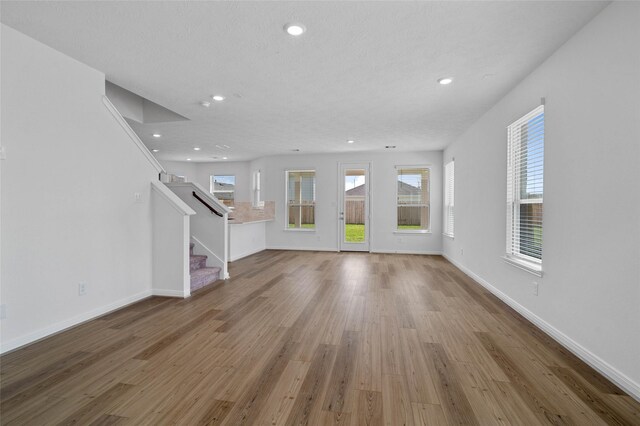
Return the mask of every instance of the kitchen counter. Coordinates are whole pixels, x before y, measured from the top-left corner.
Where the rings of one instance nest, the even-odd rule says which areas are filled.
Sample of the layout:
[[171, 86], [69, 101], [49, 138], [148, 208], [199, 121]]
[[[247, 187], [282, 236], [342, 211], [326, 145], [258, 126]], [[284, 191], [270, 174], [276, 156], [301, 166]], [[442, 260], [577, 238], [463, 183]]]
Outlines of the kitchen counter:
[[234, 219], [228, 221], [229, 225], [234, 225], [229, 227], [229, 261], [234, 261], [266, 249], [266, 222], [275, 220], [275, 201], [266, 201], [264, 207], [259, 209], [253, 207], [251, 203], [247, 202], [236, 202], [233, 210], [229, 217]]

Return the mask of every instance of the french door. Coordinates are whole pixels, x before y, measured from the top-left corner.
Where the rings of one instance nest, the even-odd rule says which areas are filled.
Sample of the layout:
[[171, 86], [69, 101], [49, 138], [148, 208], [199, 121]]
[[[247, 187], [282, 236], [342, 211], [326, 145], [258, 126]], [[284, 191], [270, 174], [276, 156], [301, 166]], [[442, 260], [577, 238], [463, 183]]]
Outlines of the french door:
[[370, 251], [369, 212], [369, 205], [370, 183], [369, 175], [370, 167], [368, 163], [359, 163], [357, 164], [339, 164], [339, 209], [338, 214], [340, 243], [339, 247], [341, 251]]

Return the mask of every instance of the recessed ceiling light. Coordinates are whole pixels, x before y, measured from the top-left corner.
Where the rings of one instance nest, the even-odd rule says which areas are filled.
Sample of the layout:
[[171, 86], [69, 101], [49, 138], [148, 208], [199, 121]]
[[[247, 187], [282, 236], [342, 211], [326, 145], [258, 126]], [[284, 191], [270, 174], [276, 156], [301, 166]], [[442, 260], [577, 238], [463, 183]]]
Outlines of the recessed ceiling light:
[[353, 144], [354, 142], [354, 140], [347, 140], [348, 145], [349, 144]]
[[284, 30], [290, 35], [295, 36], [299, 36], [303, 34], [306, 30], [306, 28], [301, 24], [288, 24], [284, 26]]
[[221, 158], [223, 159], [224, 160], [228, 159], [229, 158], [225, 156]]
[[200, 151], [202, 149], [199, 147], [194, 147], [193, 149], [196, 151]]
[[220, 95], [213, 95], [212, 98], [215, 101], [220, 102], [224, 100], [225, 98], [224, 96]]
[[452, 83], [453, 79], [449, 77], [444, 77], [446, 78], [441, 78], [437, 80], [439, 84], [443, 85], [447, 85], [451, 83]]
[[210, 107], [211, 103], [207, 101], [202, 101], [201, 100], [200, 105], [207, 108]]
[[191, 158], [188, 158], [185, 160], [190, 161], [191, 161]]
[[159, 152], [159, 149], [154, 149], [151, 151], [155, 153]]
[[158, 133], [154, 133], [152, 136], [155, 138], [160, 138], [162, 135]]

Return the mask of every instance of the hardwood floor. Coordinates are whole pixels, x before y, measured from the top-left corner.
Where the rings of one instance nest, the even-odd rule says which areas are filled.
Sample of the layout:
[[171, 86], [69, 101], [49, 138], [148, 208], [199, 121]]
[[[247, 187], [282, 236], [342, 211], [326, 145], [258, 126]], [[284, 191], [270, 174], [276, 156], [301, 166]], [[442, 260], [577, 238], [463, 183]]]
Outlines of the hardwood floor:
[[640, 425], [640, 405], [439, 256], [266, 251], [231, 264], [231, 279], [201, 290], [187, 300], [151, 298], [1, 357], [1, 423], [20, 425], [70, 424], [91, 425], [161, 424], [368, 425], [458, 424], [481, 425], [595, 424]]

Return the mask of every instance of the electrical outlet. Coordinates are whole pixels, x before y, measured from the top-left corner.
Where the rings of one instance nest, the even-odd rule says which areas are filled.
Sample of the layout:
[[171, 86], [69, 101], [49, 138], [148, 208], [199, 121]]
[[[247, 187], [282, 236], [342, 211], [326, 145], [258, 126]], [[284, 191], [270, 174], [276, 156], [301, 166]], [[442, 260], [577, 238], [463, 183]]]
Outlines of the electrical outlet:
[[532, 289], [533, 295], [538, 296], [538, 282], [534, 281], [532, 283]]
[[142, 201], [142, 197], [141, 193], [137, 192], [135, 193], [134, 194], [134, 199], [136, 203], [141, 203]]
[[464, 251], [461, 247], [460, 252], [460, 254], [463, 255], [464, 253]]
[[85, 283], [79, 283], [78, 286], [78, 294], [79, 296], [83, 296], [86, 295], [87, 288], [87, 284]]
[[0, 307], [0, 319], [4, 319], [7, 317], [6, 308], [6, 304], [1, 304]]

